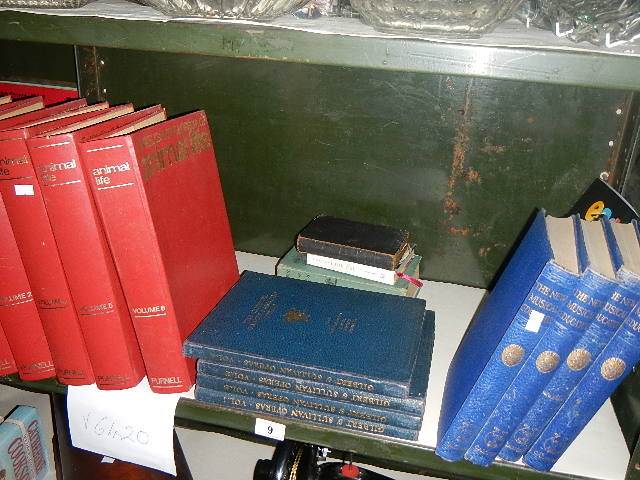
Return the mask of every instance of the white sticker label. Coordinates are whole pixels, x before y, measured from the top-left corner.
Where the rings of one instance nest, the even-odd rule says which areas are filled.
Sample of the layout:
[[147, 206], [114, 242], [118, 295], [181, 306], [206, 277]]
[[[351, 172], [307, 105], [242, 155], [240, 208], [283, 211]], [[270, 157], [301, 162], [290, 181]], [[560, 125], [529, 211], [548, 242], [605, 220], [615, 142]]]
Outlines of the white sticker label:
[[281, 441], [285, 439], [286, 426], [282, 424], [274, 422], [259, 418], [256, 418], [255, 431], [256, 434], [273, 439], [279, 440]]
[[546, 316], [542, 313], [531, 309], [528, 320], [525, 327], [526, 330], [536, 333], [538, 332], [545, 317]]
[[34, 186], [32, 185], [20, 185], [16, 184], [15, 186], [14, 184], [15, 195], [20, 196], [34, 196]]
[[105, 456], [104, 456], [101, 461], [101, 463], [105, 463], [110, 464], [115, 462], [115, 459], [111, 457]]

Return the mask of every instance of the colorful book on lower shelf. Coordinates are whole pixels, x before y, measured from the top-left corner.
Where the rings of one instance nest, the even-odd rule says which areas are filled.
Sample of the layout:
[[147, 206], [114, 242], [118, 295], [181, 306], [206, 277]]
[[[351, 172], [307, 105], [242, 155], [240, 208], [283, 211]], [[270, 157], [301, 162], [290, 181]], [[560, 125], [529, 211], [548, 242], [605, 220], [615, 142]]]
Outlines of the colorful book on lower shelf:
[[42, 480], [48, 474], [50, 465], [45, 441], [42, 422], [35, 408], [28, 406], [18, 406], [3, 422], [0, 416], [0, 477], [4, 480]]
[[209, 127], [205, 113], [198, 111], [139, 129], [114, 131], [81, 143], [81, 156], [129, 308], [152, 390], [159, 393], [188, 392], [195, 379], [195, 361], [182, 355], [182, 344], [187, 337], [238, 279], [238, 269]]
[[[315, 266], [308, 264], [306, 258], [307, 254], [301, 253], [293, 248], [277, 263], [276, 274], [280, 276], [344, 287], [382, 293], [412, 297], [416, 296], [420, 288], [417, 283], [406, 278], [396, 276], [394, 283], [391, 285]], [[404, 273], [413, 279], [419, 279], [419, 266], [422, 256], [414, 255], [408, 262]]]
[[549, 325], [552, 317], [573, 291], [580, 272], [577, 244], [577, 217], [565, 218], [553, 218], [540, 211], [535, 217], [493, 289], [479, 308], [456, 353], [448, 371], [439, 422], [436, 454], [448, 461], [461, 460], [506, 390]]
[[404, 398], [408, 396], [425, 316], [425, 300], [357, 290], [250, 272], [245, 272], [237, 283], [189, 337], [183, 347], [187, 356], [224, 364], [306, 379], [331, 385], [346, 386], [366, 392]]
[[[475, 464], [483, 466], [490, 465], [546, 386], [559, 366], [564, 363], [574, 346], [592, 324], [597, 314], [605, 305], [617, 285], [613, 263], [602, 222], [588, 222], [582, 219], [577, 242], [584, 242], [584, 270], [573, 292], [566, 303], [550, 318], [552, 322], [540, 339], [516, 377], [504, 392], [500, 400], [465, 454], [465, 458]], [[611, 333], [604, 331], [603, 336]]]

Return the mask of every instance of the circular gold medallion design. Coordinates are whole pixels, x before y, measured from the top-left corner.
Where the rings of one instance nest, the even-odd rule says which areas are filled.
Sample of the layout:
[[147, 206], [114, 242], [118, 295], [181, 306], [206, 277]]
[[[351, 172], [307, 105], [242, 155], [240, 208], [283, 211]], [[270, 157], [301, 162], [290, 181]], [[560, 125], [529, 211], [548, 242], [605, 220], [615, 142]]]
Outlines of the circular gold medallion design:
[[620, 377], [624, 371], [626, 366], [624, 361], [619, 358], [613, 357], [606, 360], [602, 365], [601, 370], [601, 374], [604, 379], [611, 381], [616, 379]]
[[554, 370], [558, 365], [560, 361], [560, 357], [556, 352], [550, 351], [544, 351], [537, 357], [536, 362], [536, 368], [542, 373], [548, 373]]
[[505, 365], [510, 367], [519, 364], [522, 360], [525, 351], [523, 347], [519, 345], [515, 344], [510, 344], [502, 350], [501, 359]]
[[590, 353], [586, 350], [582, 349], [574, 349], [569, 355], [567, 359], [567, 364], [570, 369], [574, 371], [579, 371], [585, 368], [591, 361], [591, 357]]

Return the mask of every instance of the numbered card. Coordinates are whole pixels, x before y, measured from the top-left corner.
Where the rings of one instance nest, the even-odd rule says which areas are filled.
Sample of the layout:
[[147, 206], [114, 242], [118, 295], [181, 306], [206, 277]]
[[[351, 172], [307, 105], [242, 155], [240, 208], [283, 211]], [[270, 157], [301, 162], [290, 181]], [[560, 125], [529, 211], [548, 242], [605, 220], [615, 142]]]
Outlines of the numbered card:
[[286, 425], [274, 422], [259, 418], [256, 418], [255, 429], [255, 434], [282, 441], [285, 439]]
[[95, 385], [68, 387], [67, 401], [70, 430], [73, 446], [121, 460], [145, 466], [176, 475], [173, 446], [173, 433], [175, 409], [181, 394], [156, 394], [151, 391], [146, 378], [139, 385], [131, 389], [110, 391], [98, 390]]

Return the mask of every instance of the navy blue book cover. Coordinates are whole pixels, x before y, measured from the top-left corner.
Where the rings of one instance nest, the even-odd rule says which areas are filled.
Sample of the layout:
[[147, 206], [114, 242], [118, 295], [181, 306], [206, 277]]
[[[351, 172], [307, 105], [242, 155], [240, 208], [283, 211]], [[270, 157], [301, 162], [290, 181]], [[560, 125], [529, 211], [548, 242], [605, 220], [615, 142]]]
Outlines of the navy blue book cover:
[[[575, 345], [591, 325], [597, 313], [606, 303], [616, 285], [614, 269], [601, 222], [585, 223], [583, 225], [585, 229], [587, 255], [586, 260], [587, 266], [569, 300], [552, 318], [552, 323], [541, 338], [518, 374], [506, 391], [465, 455], [466, 459], [477, 465], [488, 466], [495, 458], [543, 390], [558, 367], [564, 362]], [[578, 240], [582, 241], [581, 233]]]
[[[516, 461], [526, 453], [553, 416], [559, 409], [586, 372], [594, 359], [600, 354], [630, 312], [640, 300], [640, 264], [640, 249], [633, 225], [616, 224], [606, 221], [603, 222], [614, 262], [618, 283], [604, 306], [596, 315], [593, 322], [555, 373], [518, 427], [511, 436], [499, 454], [500, 458], [511, 461]], [[629, 235], [621, 233], [619, 242], [615, 239], [614, 230], [626, 230]]]
[[409, 389], [409, 395], [405, 398], [401, 398], [379, 395], [339, 386], [320, 383], [298, 378], [218, 364], [200, 360], [197, 365], [199, 375], [201, 374], [246, 382], [269, 387], [294, 394], [302, 394], [348, 402], [358, 405], [394, 412], [401, 412], [422, 418], [424, 412], [434, 338], [435, 318], [434, 312], [427, 310], [423, 327], [422, 339], [416, 360]]
[[625, 321], [595, 361], [530, 449], [523, 457], [524, 463], [539, 471], [549, 471], [578, 435], [622, 381], [631, 371], [640, 359], [640, 306], [636, 305]]
[[487, 419], [547, 328], [551, 318], [572, 292], [579, 275], [579, 257], [576, 251], [576, 218], [560, 219], [545, 216], [544, 211], [539, 211], [490, 294], [479, 308], [454, 357], [447, 376], [438, 431], [436, 454], [448, 461], [461, 460]]
[[418, 351], [425, 314], [425, 300], [388, 295], [251, 272], [245, 272], [236, 284], [185, 341], [184, 352], [186, 356], [217, 362], [221, 360], [230, 365], [312, 379], [317, 382], [347, 386], [364, 391], [405, 397], [409, 392], [411, 378]]
[[283, 418], [291, 421], [307, 423], [344, 430], [348, 430], [361, 434], [369, 434], [380, 435], [407, 440], [417, 440], [419, 431], [357, 419], [335, 414], [263, 399], [259, 399], [234, 393], [211, 390], [196, 385], [195, 394], [195, 399], [202, 402], [213, 404], [236, 410]]

